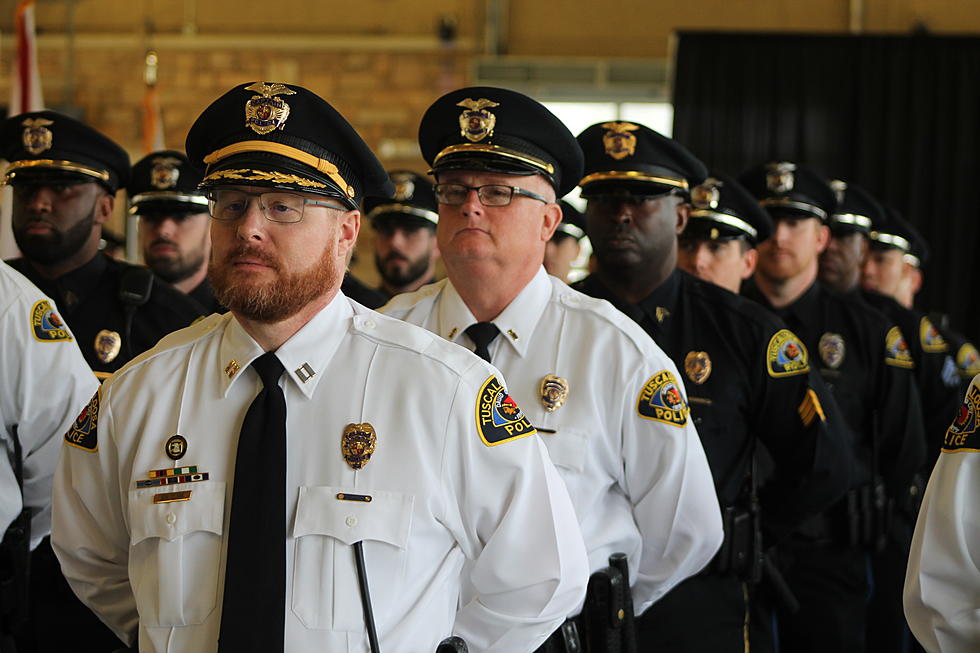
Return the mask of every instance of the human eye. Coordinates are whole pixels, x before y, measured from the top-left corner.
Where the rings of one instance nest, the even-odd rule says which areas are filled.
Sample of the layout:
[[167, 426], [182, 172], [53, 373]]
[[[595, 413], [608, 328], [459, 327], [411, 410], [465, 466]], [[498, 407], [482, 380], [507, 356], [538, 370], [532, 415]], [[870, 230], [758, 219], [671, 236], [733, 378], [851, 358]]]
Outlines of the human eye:
[[469, 188], [459, 184], [441, 184], [437, 186], [437, 198], [441, 203], [448, 204], [460, 204], [464, 202]]
[[215, 217], [226, 219], [231, 219], [239, 217], [244, 214], [247, 206], [247, 196], [240, 193], [223, 193], [217, 193], [214, 199]]
[[266, 213], [272, 220], [287, 222], [292, 221], [297, 221], [302, 214], [303, 201], [303, 197], [286, 194], [276, 195], [264, 195], [262, 198]]
[[506, 204], [510, 200], [512, 193], [511, 187], [500, 185], [488, 185], [481, 187], [480, 192], [483, 198], [488, 204], [497, 205]]

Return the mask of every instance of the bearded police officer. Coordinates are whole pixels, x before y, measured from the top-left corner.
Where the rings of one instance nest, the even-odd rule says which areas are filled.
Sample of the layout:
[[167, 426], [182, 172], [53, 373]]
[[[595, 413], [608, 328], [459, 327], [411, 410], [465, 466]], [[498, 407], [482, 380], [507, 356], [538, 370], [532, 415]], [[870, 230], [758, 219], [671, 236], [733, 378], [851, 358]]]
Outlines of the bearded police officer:
[[[145, 653], [165, 651], [431, 651], [450, 632], [462, 636], [473, 651], [531, 651], [585, 596], [586, 559], [573, 509], [545, 448], [493, 367], [425, 331], [369, 311], [337, 292], [360, 225], [359, 203], [366, 194], [387, 195], [392, 189], [382, 166], [347, 121], [323, 99], [296, 85], [257, 82], [236, 87], [212, 103], [192, 126], [186, 142], [189, 158], [206, 169], [202, 184], [211, 204], [213, 253], [210, 276], [217, 297], [229, 310], [172, 335], [111, 378], [91, 401], [87, 418], [69, 432], [57, 478], [53, 538], [66, 574], [81, 597], [117, 633]], [[462, 564], [476, 595], [457, 610]]]
[[127, 190], [130, 204], [129, 214], [139, 216], [140, 242], [145, 263], [156, 276], [186, 294], [200, 306], [202, 313], [224, 312], [224, 308], [216, 301], [206, 275], [211, 246], [207, 198], [197, 188], [203, 174], [193, 167], [182, 152], [166, 150], [152, 153], [135, 163]]
[[[4, 181], [13, 187], [12, 218], [14, 236], [23, 257], [9, 262], [56, 303], [91, 369], [102, 379], [131, 358], [152, 346], [163, 336], [190, 323], [202, 313], [191, 300], [165, 283], [156, 282], [149, 270], [113, 260], [98, 250], [103, 226], [112, 214], [116, 190], [125, 184], [130, 172], [128, 155], [117, 144], [90, 127], [70, 117], [49, 110], [10, 117], [0, 125], [0, 148], [9, 162]], [[76, 599], [65, 583], [46, 541], [33, 553], [32, 588], [32, 621], [21, 644], [45, 651], [61, 650], [82, 639], [96, 647], [109, 648], [118, 642]], [[49, 616], [57, 615], [62, 628], [50, 628]]]
[[[449, 279], [392, 300], [383, 310], [476, 351], [507, 374], [516, 398], [540, 433], [569, 490], [585, 537], [592, 571], [604, 574], [611, 554], [626, 553], [634, 608], [639, 614], [681, 580], [700, 570], [716, 551], [721, 538], [720, 518], [704, 453], [688, 414], [683, 382], [673, 364], [641, 330], [606, 303], [587, 298], [546, 273], [542, 265], [544, 249], [562, 217], [556, 199], [573, 188], [580, 175], [583, 155], [570, 131], [540, 103], [515, 91], [473, 86], [453, 91], [436, 100], [423, 116], [419, 132], [420, 147], [435, 176], [440, 215], [437, 236]], [[608, 616], [591, 593], [582, 615], [569, 611], [570, 620], [550, 639], [545, 650], [574, 652], [609, 635], [603, 628]], [[612, 607], [612, 613], [631, 611], [628, 604]]]
[[761, 165], [743, 174], [739, 179], [769, 212], [776, 224], [772, 236], [759, 246], [759, 262], [754, 280], [743, 292], [781, 316], [802, 338], [818, 371], [831, 389], [853, 434], [852, 448], [859, 463], [847, 497], [814, 520], [805, 524], [780, 545], [781, 564], [802, 607], [795, 615], [783, 611], [779, 616], [780, 642], [783, 649], [797, 651], [864, 651], [868, 587], [868, 555], [879, 552], [888, 541], [888, 528], [895, 501], [907, 494], [913, 477], [922, 461], [924, 444], [920, 407], [912, 373], [914, 363], [900, 329], [878, 312], [855, 298], [832, 294], [817, 282], [819, 254], [825, 249], [830, 235], [826, 224], [837, 201], [828, 183], [806, 166], [786, 161]]
[[393, 170], [388, 173], [396, 189], [391, 199], [366, 198], [363, 209], [374, 231], [375, 264], [382, 280], [379, 290], [387, 300], [396, 294], [413, 291], [434, 280], [435, 266], [438, 255], [435, 232], [438, 221], [438, 209], [431, 182], [425, 177], [413, 172], [404, 170]]
[[[676, 269], [677, 236], [690, 220], [689, 191], [707, 175], [704, 165], [679, 144], [638, 123], [609, 121], [593, 125], [578, 136], [587, 163], [580, 184], [586, 203], [587, 230], [598, 262], [595, 273], [576, 286], [588, 294], [608, 299], [642, 326], [683, 370], [689, 387], [692, 414], [708, 456], [725, 519], [726, 541], [709, 569], [682, 584], [649, 610], [640, 623], [640, 644], [652, 650], [691, 651], [742, 651], [749, 636], [753, 650], [769, 647], [764, 631], [750, 637], [746, 625], [754, 605], [769, 599], [755, 587], [764, 569], [763, 550], [808, 515], [816, 513], [842, 494], [847, 480], [848, 463], [839, 464], [836, 443], [825, 429], [823, 404], [808, 382], [809, 354], [798, 337], [771, 315], [730, 292]], [[712, 177], [696, 192], [699, 220], [710, 220], [719, 226], [705, 227], [707, 236], [726, 237], [754, 228], [742, 216], [751, 210], [732, 211], [740, 196], [738, 187]], [[769, 482], [760, 492], [754, 467], [756, 439], [764, 444], [775, 463]]]

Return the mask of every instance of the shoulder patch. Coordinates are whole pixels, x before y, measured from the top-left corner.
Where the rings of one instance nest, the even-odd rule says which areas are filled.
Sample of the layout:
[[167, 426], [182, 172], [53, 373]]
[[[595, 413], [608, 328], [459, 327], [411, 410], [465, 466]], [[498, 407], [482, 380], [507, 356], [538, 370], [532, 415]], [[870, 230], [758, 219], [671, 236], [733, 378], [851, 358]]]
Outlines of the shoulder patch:
[[48, 300], [39, 300], [33, 305], [30, 316], [31, 328], [34, 337], [37, 341], [47, 342], [72, 341], [72, 337], [64, 322], [55, 311]]
[[970, 380], [980, 372], [980, 354], [973, 344], [968, 342], [962, 345], [957, 352], [955, 361], [960, 376], [966, 380]]
[[942, 450], [945, 453], [952, 453], [964, 451], [980, 451], [980, 441], [975, 434], [978, 426], [978, 408], [980, 408], [980, 388], [973, 382], [967, 392], [962, 405], [958, 409], [956, 416], [946, 433]]
[[654, 375], [647, 380], [639, 394], [637, 402], [637, 412], [640, 417], [681, 427], [686, 424], [689, 411], [687, 404], [674, 375], [668, 370], [663, 370]]
[[923, 316], [920, 321], [920, 341], [923, 351], [931, 353], [945, 353], [948, 349], [948, 345], [940, 333], [932, 323], [927, 316]]
[[886, 335], [885, 348], [885, 363], [897, 367], [908, 369], [914, 368], [914, 363], [907, 344], [899, 327], [893, 325]]
[[767, 370], [770, 376], [777, 378], [796, 375], [808, 372], [810, 368], [807, 349], [800, 339], [794, 333], [787, 329], [781, 329], [773, 335], [769, 342], [767, 350]]
[[65, 436], [65, 443], [93, 453], [98, 450], [97, 435], [97, 428], [101, 388], [95, 394], [70, 427]]
[[480, 389], [476, 405], [476, 420], [477, 430], [483, 443], [488, 446], [494, 446], [534, 434], [536, 430], [525, 416], [515, 401], [505, 390], [495, 376], [490, 376]]

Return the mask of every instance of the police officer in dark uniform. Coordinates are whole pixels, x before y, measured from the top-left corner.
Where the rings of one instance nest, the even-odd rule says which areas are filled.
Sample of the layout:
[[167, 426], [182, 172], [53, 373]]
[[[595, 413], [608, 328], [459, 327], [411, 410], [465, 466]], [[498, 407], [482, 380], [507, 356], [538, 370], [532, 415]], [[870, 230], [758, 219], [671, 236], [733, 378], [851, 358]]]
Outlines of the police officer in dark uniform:
[[140, 225], [140, 239], [144, 260], [156, 276], [186, 294], [198, 304], [203, 314], [227, 311], [216, 300], [206, 275], [210, 251], [210, 221], [207, 198], [197, 189], [203, 174], [191, 164], [182, 152], [166, 150], [152, 153], [135, 163], [127, 189], [130, 205], [129, 213], [138, 216]]
[[[730, 292], [675, 268], [678, 236], [690, 216], [689, 190], [708, 174], [703, 164], [677, 143], [638, 123], [608, 122], [591, 126], [577, 137], [585, 155], [585, 175], [580, 183], [586, 206], [587, 230], [598, 262], [595, 273], [574, 286], [589, 295], [607, 299], [642, 326], [683, 371], [693, 418], [706, 452], [724, 515], [725, 543], [707, 570], [683, 582], [645, 612], [638, 622], [638, 638], [641, 650], [688, 651], [744, 651], [747, 634], [745, 626], [751, 603], [758, 597], [754, 586], [764, 572], [763, 548], [789, 532], [800, 520], [823, 509], [842, 495], [848, 482], [849, 463], [839, 461], [840, 440], [827, 431], [822, 404], [809, 382], [809, 357], [800, 340], [774, 316]], [[714, 184], [701, 208], [717, 212], [716, 220], [749, 225], [757, 208], [736, 187]], [[767, 485], [757, 491], [754, 464], [757, 437], [775, 463]], [[765, 639], [752, 641], [752, 650], [767, 650]]]
[[[88, 364], [102, 379], [170, 332], [188, 325], [201, 314], [192, 301], [167, 284], [155, 281], [150, 270], [118, 262], [98, 250], [102, 226], [112, 214], [115, 192], [126, 183], [130, 170], [128, 156], [123, 149], [99, 132], [72, 118], [50, 110], [11, 116], [0, 125], [0, 149], [10, 163], [3, 180], [13, 186], [12, 221], [15, 239], [24, 257], [9, 262], [49, 296], [55, 299], [62, 315], [73, 332]], [[18, 646], [29, 651], [60, 651], [81, 646], [93, 650], [109, 650], [120, 643], [74, 596], [64, 580], [46, 539], [32, 555], [31, 598], [31, 620]]]
[[779, 612], [779, 633], [781, 648], [792, 651], [864, 651], [870, 553], [878, 553], [887, 541], [889, 520], [895, 500], [906, 492], [923, 458], [923, 433], [919, 400], [912, 373], [914, 364], [900, 329], [858, 298], [828, 292], [817, 280], [819, 254], [826, 246], [830, 234], [826, 224], [837, 202], [829, 185], [812, 170], [789, 161], [761, 165], [743, 174], [739, 179], [776, 221], [773, 236], [759, 247], [760, 258], [753, 284], [747, 284], [743, 293], [778, 313], [795, 332], [799, 333], [812, 356], [812, 362], [828, 384], [853, 434], [852, 447], [859, 462], [847, 498], [805, 524], [779, 545], [780, 563], [802, 608], [795, 614]]
[[375, 264], [382, 280], [378, 291], [388, 299], [397, 294], [413, 291], [435, 280], [435, 264], [438, 254], [435, 231], [438, 223], [438, 207], [431, 180], [414, 172], [405, 170], [393, 170], [388, 173], [396, 189], [392, 198], [366, 198], [363, 207], [366, 217], [374, 231]]
[[565, 200], [559, 200], [562, 210], [562, 219], [546, 246], [544, 261], [544, 267], [549, 274], [567, 282], [574, 262], [581, 253], [581, 242], [585, 235], [585, 226], [584, 215], [576, 208]]
[[897, 498], [888, 540], [883, 551], [873, 557], [875, 587], [871, 598], [867, 633], [869, 650], [900, 650], [912, 637], [906, 626], [901, 599], [910, 540], [920, 498], [933, 463], [938, 455], [948, 424], [960, 403], [959, 385], [947, 344], [927, 316], [899, 304], [894, 298], [860, 287], [862, 264], [867, 254], [869, 237], [873, 230], [876, 236], [885, 232], [886, 210], [872, 195], [859, 186], [834, 179], [830, 184], [837, 198], [837, 205], [829, 220], [830, 242], [820, 259], [819, 280], [830, 289], [842, 293], [852, 293], [882, 313], [907, 335], [906, 342], [915, 365], [914, 372], [922, 407], [926, 437], [926, 460], [921, 472], [905, 492]]

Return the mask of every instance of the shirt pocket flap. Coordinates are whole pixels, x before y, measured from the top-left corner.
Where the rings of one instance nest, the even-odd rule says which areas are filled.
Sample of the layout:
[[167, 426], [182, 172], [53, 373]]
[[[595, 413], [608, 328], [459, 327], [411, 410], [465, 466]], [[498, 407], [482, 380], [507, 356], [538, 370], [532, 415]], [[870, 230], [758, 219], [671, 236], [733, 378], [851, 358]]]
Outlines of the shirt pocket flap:
[[[172, 541], [194, 531], [206, 531], [222, 536], [225, 504], [225, 483], [216, 481], [201, 481], [193, 483], [131, 490], [129, 494], [129, 508], [131, 539], [133, 545], [151, 537]], [[185, 500], [154, 503], [153, 496], [188, 491], [192, 494]]]
[[402, 549], [406, 548], [411, 525], [414, 497], [400, 493], [372, 491], [369, 496], [334, 487], [317, 486], [300, 488], [293, 536], [297, 538], [308, 535], [323, 535], [332, 537], [348, 545], [365, 540], [373, 540], [387, 543]]
[[547, 447], [550, 458], [556, 466], [581, 473], [584, 469], [588, 443], [588, 434], [584, 431], [572, 428], [558, 427], [556, 433], [541, 433], [540, 437]]

